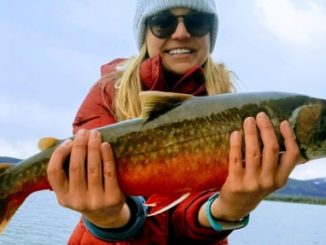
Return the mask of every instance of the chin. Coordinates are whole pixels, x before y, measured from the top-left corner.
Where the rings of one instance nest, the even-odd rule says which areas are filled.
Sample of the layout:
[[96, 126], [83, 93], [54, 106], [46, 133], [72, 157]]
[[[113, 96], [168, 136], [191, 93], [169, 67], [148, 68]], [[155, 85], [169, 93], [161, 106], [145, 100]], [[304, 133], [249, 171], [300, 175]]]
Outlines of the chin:
[[177, 74], [182, 75], [186, 73], [197, 64], [193, 64], [195, 65], [180, 66], [174, 65], [176, 66], [169, 67], [169, 69], [167, 69], [174, 73]]

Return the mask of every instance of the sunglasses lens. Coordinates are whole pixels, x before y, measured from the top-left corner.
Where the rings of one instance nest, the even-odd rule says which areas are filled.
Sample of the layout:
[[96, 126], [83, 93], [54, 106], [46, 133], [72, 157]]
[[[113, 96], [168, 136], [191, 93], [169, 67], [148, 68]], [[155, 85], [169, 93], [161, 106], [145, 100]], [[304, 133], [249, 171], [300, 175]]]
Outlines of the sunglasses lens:
[[166, 38], [172, 35], [176, 28], [178, 21], [177, 23], [177, 18], [171, 15], [165, 14], [159, 14], [161, 15], [154, 16], [148, 19], [148, 24], [152, 32], [156, 37], [161, 38]]
[[193, 36], [200, 37], [204, 36], [210, 32], [211, 26], [213, 20], [213, 16], [208, 14], [205, 14], [197, 13], [195, 14], [190, 14], [186, 16], [185, 15], [184, 21], [188, 32]]
[[[178, 24], [178, 17], [171, 14], [161, 14], [154, 16], [150, 17], [147, 21], [148, 26], [149, 26], [151, 31], [156, 37], [161, 38], [166, 38], [171, 36], [175, 31]], [[213, 15], [209, 14], [199, 13], [192, 13], [185, 16], [181, 16], [184, 18], [184, 23], [188, 32], [193, 36], [200, 37], [204, 36], [210, 32], [211, 27], [213, 19]]]

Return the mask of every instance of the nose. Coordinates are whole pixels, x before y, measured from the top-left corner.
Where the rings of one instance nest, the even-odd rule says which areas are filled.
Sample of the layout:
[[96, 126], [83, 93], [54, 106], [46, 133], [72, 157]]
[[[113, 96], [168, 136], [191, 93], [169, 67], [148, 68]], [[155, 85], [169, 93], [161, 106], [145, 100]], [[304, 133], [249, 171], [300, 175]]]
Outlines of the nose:
[[187, 39], [191, 37], [191, 35], [188, 31], [185, 25], [184, 21], [182, 17], [179, 17], [178, 22], [178, 24], [175, 31], [174, 32], [171, 36], [172, 39], [180, 40]]

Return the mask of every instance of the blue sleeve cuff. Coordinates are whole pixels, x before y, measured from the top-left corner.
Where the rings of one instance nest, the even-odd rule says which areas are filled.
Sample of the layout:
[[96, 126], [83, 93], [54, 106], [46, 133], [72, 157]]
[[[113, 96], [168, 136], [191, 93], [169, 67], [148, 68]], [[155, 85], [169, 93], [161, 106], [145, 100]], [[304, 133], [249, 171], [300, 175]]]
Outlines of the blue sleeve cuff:
[[143, 205], [145, 201], [143, 197], [137, 196], [127, 196], [126, 201], [130, 209], [131, 213], [131, 218], [127, 225], [121, 228], [102, 228], [97, 226], [93, 224], [84, 217], [83, 216], [83, 221], [86, 227], [91, 234], [98, 238], [102, 240], [109, 241], [116, 241], [127, 240], [137, 235], [142, 228], [144, 224], [147, 212], [147, 208]]

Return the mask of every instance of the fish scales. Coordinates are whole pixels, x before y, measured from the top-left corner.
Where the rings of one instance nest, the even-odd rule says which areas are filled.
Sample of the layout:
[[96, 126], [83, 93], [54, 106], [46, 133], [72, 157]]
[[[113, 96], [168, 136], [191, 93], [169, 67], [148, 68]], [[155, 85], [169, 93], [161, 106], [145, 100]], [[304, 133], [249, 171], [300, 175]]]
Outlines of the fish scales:
[[[174, 183], [174, 185], [164, 185], [164, 190], [169, 191], [173, 190], [182, 175], [184, 179], [188, 179], [183, 176], [195, 176], [200, 168], [192, 168], [187, 165], [191, 164], [197, 166], [202, 166], [202, 162], [194, 159], [202, 159], [212, 155], [218, 148], [223, 150], [221, 152], [227, 152], [228, 138], [229, 133], [236, 129], [240, 129], [244, 118], [248, 116], [253, 116], [260, 111], [265, 111], [273, 117], [279, 138], [281, 138], [278, 128], [279, 123], [283, 119], [277, 109], [285, 102], [288, 103], [288, 100], [281, 99], [276, 101], [265, 101], [262, 105], [252, 104], [245, 105], [241, 108], [233, 108], [201, 118], [197, 118], [168, 124], [164, 124], [159, 127], [133, 133], [125, 136], [117, 140], [121, 145], [114, 145], [117, 150], [116, 156], [121, 165], [120, 169], [121, 173], [132, 178], [131, 182], [143, 183], [150, 194], [155, 190], [159, 190], [163, 183], [156, 176], [167, 174], [170, 183]], [[196, 189], [195, 181], [186, 180], [181, 187], [187, 189], [190, 182], [192, 187]], [[215, 159], [223, 159], [227, 160], [226, 154], [222, 155], [217, 155]], [[196, 157], [199, 148], [202, 148], [201, 153], [203, 153], [200, 158]], [[144, 145], [140, 142], [149, 142], [148, 137], [153, 140], [151, 144]], [[221, 127], [221, 122], [228, 122], [227, 126]], [[225, 136], [224, 141], [217, 140], [223, 135]], [[152, 188], [148, 189], [147, 183], [151, 183]], [[136, 158], [132, 159], [135, 155], [143, 155]], [[173, 173], [180, 173], [178, 174], [170, 175], [171, 169]], [[152, 178], [159, 182], [156, 185]], [[215, 161], [210, 161], [210, 164], [214, 165]], [[274, 117], [279, 117], [280, 119], [276, 121]], [[227, 163], [218, 163], [223, 166]], [[210, 151], [211, 145], [215, 145]], [[125, 156], [128, 156], [126, 160], [123, 160]], [[188, 169], [194, 169], [193, 173]], [[197, 129], [194, 131], [194, 124]], [[127, 187], [130, 184], [125, 182]], [[207, 143], [203, 139], [208, 139]], [[184, 166], [184, 171], [180, 166]], [[288, 114], [281, 111], [284, 115]], [[209, 129], [206, 133], [205, 129]], [[174, 165], [170, 163], [178, 163]], [[134, 173], [135, 177], [131, 177]], [[299, 104], [302, 103], [299, 99]], [[198, 172], [203, 173], [203, 171]]]
[[[201, 189], [205, 188], [196, 180], [198, 173], [205, 174], [209, 168], [214, 168], [219, 169], [225, 172], [227, 168], [225, 161], [221, 162], [219, 159], [225, 159], [226, 155], [223, 146], [227, 145], [229, 132], [225, 130], [212, 120], [208, 121], [205, 117], [161, 126], [160, 128], [146, 130], [130, 134], [118, 139], [113, 145], [116, 159], [119, 163], [118, 176], [127, 176], [121, 178], [125, 180], [130, 178], [130, 182], [122, 181], [126, 185], [121, 187], [131, 194], [136, 194], [138, 190], [130, 190], [131, 183], [143, 183], [147, 188], [142, 191], [143, 194], [151, 193], [155, 190], [170, 192], [176, 189]], [[169, 176], [167, 183], [163, 184], [159, 177], [163, 175]], [[220, 173], [216, 170], [216, 175], [212, 175], [210, 172], [206, 175], [211, 177], [212, 179], [216, 179]], [[153, 138], [154, 141], [150, 144], [140, 142], [148, 142], [148, 137]], [[220, 151], [220, 154], [213, 156], [216, 160], [212, 161], [212, 156]], [[149, 188], [147, 183], [152, 183]], [[138, 148], [132, 146], [138, 144]], [[197, 181], [200, 186], [196, 186]]]
[[[268, 114], [274, 126], [280, 145], [284, 149], [282, 137], [279, 131], [279, 123], [284, 120], [289, 120], [296, 135], [302, 157], [307, 160], [326, 157], [326, 100], [295, 94], [271, 92], [227, 94], [223, 95], [189, 98], [188, 94], [180, 98], [161, 93], [146, 92], [153, 98], [148, 105], [154, 109], [149, 108], [143, 118], [133, 119], [97, 129], [101, 132], [103, 140], [111, 144], [116, 160], [119, 183], [123, 191], [127, 194], [148, 196], [154, 194], [168, 192], [188, 192], [207, 189], [213, 187], [220, 188], [226, 179], [228, 166], [229, 136], [233, 130], [242, 130], [243, 120], [249, 116], [253, 116], [262, 111]], [[22, 161], [17, 165], [0, 172], [0, 233], [18, 207], [29, 194], [37, 190], [50, 188], [46, 175], [46, 168], [51, 155], [58, 144]], [[168, 108], [159, 108], [172, 103], [155, 103], [155, 100], [170, 100], [172, 96], [175, 104]]]
[[36, 157], [25, 160], [24, 165], [16, 165], [6, 170], [4, 174], [0, 175], [0, 181], [1, 185], [0, 192], [0, 196], [4, 197], [20, 193], [30, 192], [32, 190], [28, 189], [31, 188], [35, 191], [44, 189], [48, 187], [46, 171], [49, 158], [40, 159], [38, 154]]
[[[119, 176], [127, 175], [121, 179], [131, 179], [130, 182], [125, 180], [126, 186], [122, 185], [127, 190], [129, 186], [133, 186], [131, 182], [140, 183], [143, 188], [143, 193], [151, 193], [156, 190], [162, 190], [169, 191], [176, 189], [188, 189], [190, 184], [193, 189], [207, 187], [210, 187], [184, 177], [187, 176], [196, 176], [198, 172], [205, 173], [206, 166], [202, 169], [198, 167], [193, 169], [189, 164], [196, 166], [203, 166], [203, 159], [208, 158], [213, 155], [213, 152], [219, 149], [225, 154], [215, 155], [216, 159], [224, 159], [224, 161], [210, 160], [211, 166], [225, 167], [227, 162], [227, 157], [228, 135], [234, 130], [241, 130], [242, 122], [247, 116], [255, 116], [259, 111], [264, 111], [270, 116], [273, 121], [277, 135], [280, 140], [281, 148], [284, 149], [281, 139], [282, 139], [279, 129], [279, 125], [281, 121], [290, 117], [293, 109], [306, 103], [309, 99], [302, 96], [294, 96], [277, 99], [262, 100], [260, 104], [250, 103], [237, 107], [231, 107], [218, 113], [212, 113], [205, 117], [200, 117], [188, 119], [183, 115], [183, 121], [176, 120], [172, 123], [156, 123], [161, 126], [156, 127], [152, 126], [144, 127], [138, 131], [118, 139], [114, 146], [118, 149], [116, 153], [117, 160], [121, 163]], [[169, 120], [166, 119], [169, 113], [165, 113], [162, 117], [161, 121], [173, 121], [174, 116], [170, 116]], [[159, 176], [168, 176], [167, 184], [163, 184]], [[178, 188], [176, 183], [181, 184], [179, 180], [181, 177], [185, 180]], [[141, 142], [149, 142], [149, 138], [153, 140], [150, 144], [143, 145]], [[174, 111], [181, 110], [187, 110], [181, 106]], [[218, 138], [224, 136], [224, 141]], [[137, 145], [137, 147], [130, 147], [130, 145]], [[148, 187], [147, 183], [151, 183], [151, 187]], [[201, 148], [201, 152], [197, 153], [199, 148]], [[159, 118], [154, 122], [160, 122]], [[189, 171], [191, 169], [195, 170], [193, 172]], [[211, 172], [208, 176], [213, 176]], [[131, 189], [131, 194], [135, 191]], [[204, 129], [208, 129], [206, 133]], [[206, 143], [204, 139], [208, 139]], [[210, 149], [213, 144], [215, 146]], [[137, 155], [139, 157], [133, 159]]]

